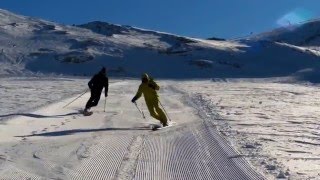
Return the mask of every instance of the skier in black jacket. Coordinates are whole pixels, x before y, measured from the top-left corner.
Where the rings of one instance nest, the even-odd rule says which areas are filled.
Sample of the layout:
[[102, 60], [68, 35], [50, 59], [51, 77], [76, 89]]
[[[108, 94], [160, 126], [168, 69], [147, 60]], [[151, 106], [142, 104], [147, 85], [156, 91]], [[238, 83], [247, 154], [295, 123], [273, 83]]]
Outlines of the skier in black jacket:
[[90, 108], [97, 105], [100, 99], [100, 98], [103, 88], [105, 88], [105, 97], [109, 96], [108, 95], [108, 88], [109, 84], [108, 82], [108, 78], [106, 75], [106, 70], [104, 67], [98, 72], [100, 73], [95, 74], [92, 78], [88, 83], [88, 85], [91, 91], [91, 96], [86, 105], [84, 111], [84, 115], [91, 115], [92, 113], [91, 111], [90, 113]]

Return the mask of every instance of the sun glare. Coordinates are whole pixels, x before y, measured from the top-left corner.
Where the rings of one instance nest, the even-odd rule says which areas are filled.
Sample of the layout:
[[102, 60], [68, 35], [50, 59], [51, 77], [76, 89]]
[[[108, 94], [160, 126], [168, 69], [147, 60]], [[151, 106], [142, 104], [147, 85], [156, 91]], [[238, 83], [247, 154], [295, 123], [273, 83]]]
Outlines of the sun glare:
[[280, 26], [288, 26], [301, 23], [315, 18], [315, 13], [312, 12], [308, 10], [302, 8], [298, 8], [294, 10], [288, 13], [287, 13], [277, 20], [277, 24]]

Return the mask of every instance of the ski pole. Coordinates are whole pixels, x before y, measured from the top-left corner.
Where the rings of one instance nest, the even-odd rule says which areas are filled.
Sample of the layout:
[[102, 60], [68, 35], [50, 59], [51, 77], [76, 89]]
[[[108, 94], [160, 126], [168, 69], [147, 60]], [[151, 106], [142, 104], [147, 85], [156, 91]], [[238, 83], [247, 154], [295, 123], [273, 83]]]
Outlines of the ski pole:
[[159, 102], [165, 113], [169, 120], [170, 122], [171, 120], [171, 119], [168, 115], [168, 114], [165, 109], [160, 100], [159, 101]]
[[84, 92], [79, 96], [69, 103], [62, 107], [64, 108], [71, 104], [72, 103], [85, 94], [88, 90], [87, 88], [85, 92]]
[[134, 103], [138, 110], [142, 115], [143, 118], [146, 119], [144, 114], [142, 110], [139, 108], [136, 102], [134, 102]]
[[106, 96], [105, 98], [104, 108], [104, 112], [105, 112], [106, 106]]

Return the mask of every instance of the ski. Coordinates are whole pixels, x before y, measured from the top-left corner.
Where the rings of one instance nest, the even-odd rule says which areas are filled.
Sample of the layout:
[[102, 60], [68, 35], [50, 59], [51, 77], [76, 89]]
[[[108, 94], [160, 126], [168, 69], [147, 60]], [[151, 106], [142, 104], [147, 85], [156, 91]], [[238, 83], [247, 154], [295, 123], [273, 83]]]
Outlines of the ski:
[[152, 131], [155, 131], [163, 129], [169, 128], [175, 125], [177, 123], [173, 122], [169, 122], [168, 126], [163, 127], [162, 125], [156, 124], [151, 124], [150, 126]]
[[79, 113], [83, 114], [85, 116], [90, 116], [94, 113], [91, 111], [85, 111], [81, 109], [80, 111], [79, 109]]

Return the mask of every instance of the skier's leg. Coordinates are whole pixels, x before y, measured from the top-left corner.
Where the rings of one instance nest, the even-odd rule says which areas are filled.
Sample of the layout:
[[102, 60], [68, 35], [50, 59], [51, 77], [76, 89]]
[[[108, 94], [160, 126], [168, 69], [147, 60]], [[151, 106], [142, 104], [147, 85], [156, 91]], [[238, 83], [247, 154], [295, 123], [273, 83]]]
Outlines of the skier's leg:
[[167, 126], [168, 125], [168, 121], [166, 116], [164, 112], [159, 106], [159, 100], [155, 105], [154, 107], [156, 111], [156, 112], [158, 115], [161, 122], [164, 126]]
[[162, 109], [159, 106], [159, 101], [157, 100], [153, 100], [155, 101], [148, 101], [148, 102], [146, 101], [147, 106], [151, 116], [158, 120], [165, 126], [169, 125], [167, 123], [167, 118], [164, 113]]
[[92, 105], [95, 98], [94, 94], [91, 90], [91, 95], [89, 99], [86, 104], [85, 109], [86, 110], [90, 109], [93, 105]]
[[152, 102], [146, 101], [146, 104], [148, 108], [150, 115], [154, 118], [160, 121], [161, 121], [159, 116], [155, 111], [154, 104]]
[[98, 103], [100, 99], [101, 93], [97, 93], [99, 94], [95, 94], [95, 96], [92, 102], [92, 106], [90, 107], [97, 106]]
[[88, 101], [86, 105], [85, 109], [88, 110], [92, 107], [97, 105], [99, 101], [101, 93], [100, 93], [96, 91], [91, 90], [91, 96]]

